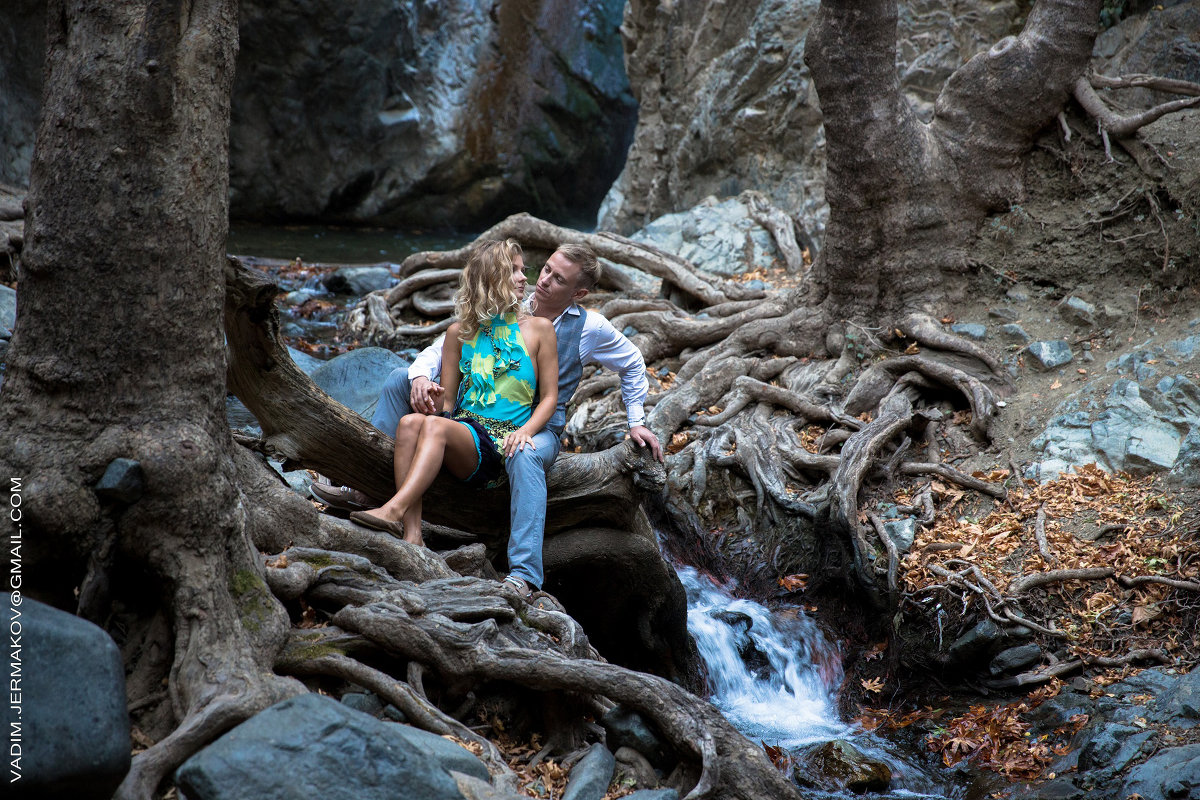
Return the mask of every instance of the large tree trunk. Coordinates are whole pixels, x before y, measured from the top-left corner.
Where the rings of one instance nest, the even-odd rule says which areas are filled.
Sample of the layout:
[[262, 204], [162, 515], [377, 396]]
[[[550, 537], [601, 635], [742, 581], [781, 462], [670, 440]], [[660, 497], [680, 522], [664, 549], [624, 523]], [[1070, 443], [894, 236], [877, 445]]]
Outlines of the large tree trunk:
[[1023, 158], [1032, 145], [1033, 135], [1057, 115], [1086, 68], [1098, 26], [1099, 0], [1057, 0], [1037, 3], [1020, 35], [1007, 37], [966, 63], [948, 81], [936, 103], [932, 122], [922, 124], [902, 93], [896, 67], [897, 1], [824, 0], [808, 36], [805, 57], [819, 94], [827, 138], [827, 199], [830, 209], [825, 246], [814, 268], [814, 282], [825, 290], [833, 319], [861, 319], [916, 311], [939, 312], [965, 288], [965, 246], [983, 216], [1020, 200]]
[[[227, 147], [229, 103], [237, 41], [236, 1], [95, 3], [61, 0], [49, 8], [44, 111], [33, 161], [20, 284], [20, 312], [9, 355], [0, 422], [0, 461], [6, 474], [23, 477], [31, 573], [60, 576], [56, 587], [40, 582], [48, 600], [68, 607], [78, 585], [80, 614], [105, 619], [124, 588], [108, 578], [117, 567], [148, 575], [168, 611], [175, 644], [168, 691], [177, 731], [136, 759], [122, 796], [148, 797], [164, 775], [206, 738], [300, 686], [270, 675], [270, 665], [287, 632], [287, 617], [266, 589], [235, 480], [234, 446], [224, 417], [225, 349], [222, 334], [224, 248], [227, 231]], [[109, 490], [101, 478], [124, 465], [127, 482]]]

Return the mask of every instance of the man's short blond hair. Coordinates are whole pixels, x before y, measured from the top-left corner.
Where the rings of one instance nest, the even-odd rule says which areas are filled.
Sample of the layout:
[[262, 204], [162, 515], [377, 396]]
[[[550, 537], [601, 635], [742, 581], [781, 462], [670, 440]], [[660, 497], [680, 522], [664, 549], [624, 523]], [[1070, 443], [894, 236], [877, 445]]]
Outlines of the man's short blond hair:
[[567, 260], [579, 267], [580, 271], [580, 281], [577, 289], [591, 290], [598, 284], [601, 274], [601, 267], [596, 253], [588, 246], [583, 244], [570, 243], [560, 245], [557, 249]]

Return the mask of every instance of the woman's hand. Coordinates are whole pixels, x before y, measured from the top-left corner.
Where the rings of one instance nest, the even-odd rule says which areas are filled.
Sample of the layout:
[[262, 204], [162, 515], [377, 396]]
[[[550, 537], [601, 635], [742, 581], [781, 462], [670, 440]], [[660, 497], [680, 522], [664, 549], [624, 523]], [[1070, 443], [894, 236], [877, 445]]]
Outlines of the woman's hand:
[[526, 446], [536, 450], [536, 446], [532, 442], [532, 436], [520, 430], [507, 434], [504, 440], [504, 455], [506, 458], [511, 457]]

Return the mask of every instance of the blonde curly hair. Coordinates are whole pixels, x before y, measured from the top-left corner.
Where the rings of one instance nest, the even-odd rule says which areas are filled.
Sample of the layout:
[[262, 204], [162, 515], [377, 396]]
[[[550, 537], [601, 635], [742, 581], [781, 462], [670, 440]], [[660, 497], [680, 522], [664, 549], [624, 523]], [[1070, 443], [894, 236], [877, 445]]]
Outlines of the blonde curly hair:
[[512, 274], [515, 258], [524, 254], [517, 240], [509, 238], [505, 240], [488, 240], [479, 244], [471, 254], [460, 276], [459, 288], [455, 296], [455, 314], [460, 324], [459, 339], [464, 342], [470, 340], [478, 330], [495, 316], [519, 310], [521, 298], [517, 296], [512, 284]]

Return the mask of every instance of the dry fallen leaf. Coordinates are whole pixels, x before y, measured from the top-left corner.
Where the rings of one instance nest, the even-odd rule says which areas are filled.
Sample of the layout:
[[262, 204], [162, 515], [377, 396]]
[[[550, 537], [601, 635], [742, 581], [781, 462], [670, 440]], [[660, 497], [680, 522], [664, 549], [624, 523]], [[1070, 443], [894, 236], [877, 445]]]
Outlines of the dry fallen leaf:
[[861, 683], [865, 691], [876, 694], [882, 691], [884, 687], [884, 683], [881, 678], [861, 679]]

